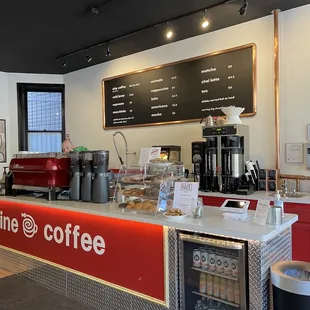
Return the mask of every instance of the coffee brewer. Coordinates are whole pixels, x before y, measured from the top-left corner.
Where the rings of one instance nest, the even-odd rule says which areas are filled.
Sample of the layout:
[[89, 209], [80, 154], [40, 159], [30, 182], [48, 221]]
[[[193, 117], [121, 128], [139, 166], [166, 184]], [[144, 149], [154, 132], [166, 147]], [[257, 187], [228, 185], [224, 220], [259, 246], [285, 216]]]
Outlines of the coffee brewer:
[[91, 151], [82, 151], [81, 154], [82, 175], [81, 190], [81, 200], [85, 202], [88, 202], [92, 201], [92, 160], [93, 160]]
[[203, 138], [207, 138], [205, 153], [205, 170], [206, 178], [204, 190], [209, 191], [219, 191], [225, 193], [235, 193], [242, 184], [245, 173], [245, 163], [249, 158], [249, 127], [241, 124], [235, 125], [209, 126], [203, 127]]
[[71, 152], [69, 153], [70, 163], [70, 172], [71, 176], [70, 180], [69, 197], [70, 200], [77, 200], [77, 201], [81, 199], [81, 185], [82, 171], [80, 159], [80, 153], [78, 152]]
[[98, 151], [92, 151], [93, 165], [93, 169], [94, 175], [93, 184], [92, 201], [96, 203], [105, 203], [110, 201], [110, 184], [108, 171], [109, 157], [109, 151], [103, 150]]
[[206, 185], [206, 178], [205, 173], [206, 169], [205, 160], [205, 156], [206, 142], [202, 142], [201, 141], [197, 142], [192, 142], [192, 158], [194, 177], [194, 181], [199, 183], [199, 189], [204, 190]]

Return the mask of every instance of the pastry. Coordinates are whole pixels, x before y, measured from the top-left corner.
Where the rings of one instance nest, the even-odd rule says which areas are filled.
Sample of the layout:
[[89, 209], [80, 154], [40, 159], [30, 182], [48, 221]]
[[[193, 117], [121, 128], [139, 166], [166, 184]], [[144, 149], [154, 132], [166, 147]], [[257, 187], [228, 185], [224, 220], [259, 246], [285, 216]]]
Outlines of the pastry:
[[170, 216], [181, 216], [186, 215], [179, 209], [171, 209], [165, 213], [165, 215]]
[[127, 206], [128, 209], [134, 209], [135, 207], [135, 203], [131, 201], [131, 202], [128, 203]]

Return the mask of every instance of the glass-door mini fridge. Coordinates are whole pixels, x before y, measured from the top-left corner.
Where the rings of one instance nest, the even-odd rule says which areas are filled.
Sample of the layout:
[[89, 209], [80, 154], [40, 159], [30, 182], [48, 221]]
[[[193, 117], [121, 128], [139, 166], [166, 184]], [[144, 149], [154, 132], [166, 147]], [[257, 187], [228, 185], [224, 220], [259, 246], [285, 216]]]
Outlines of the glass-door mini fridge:
[[219, 238], [212, 238], [186, 233], [179, 233], [179, 246], [180, 278], [181, 310], [248, 310], [247, 276], [246, 243], [231, 241]]

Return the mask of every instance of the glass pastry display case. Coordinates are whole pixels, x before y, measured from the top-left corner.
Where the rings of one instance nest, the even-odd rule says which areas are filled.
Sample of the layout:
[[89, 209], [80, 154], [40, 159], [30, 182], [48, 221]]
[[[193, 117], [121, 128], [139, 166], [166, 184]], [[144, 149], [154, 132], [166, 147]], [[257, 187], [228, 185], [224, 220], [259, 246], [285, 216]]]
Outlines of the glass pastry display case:
[[172, 208], [173, 204], [174, 184], [177, 181], [181, 181], [184, 177], [184, 165], [177, 165], [158, 163], [156, 164], [150, 164], [139, 166], [123, 167], [119, 173], [118, 179], [114, 195], [115, 205], [116, 209], [122, 212], [150, 214], [155, 215], [159, 212], [164, 212]]
[[180, 268], [181, 310], [248, 310], [248, 304], [246, 280], [247, 279], [246, 244], [241, 241], [235, 242], [220, 238], [211, 238], [194, 235], [179, 233], [180, 244]]

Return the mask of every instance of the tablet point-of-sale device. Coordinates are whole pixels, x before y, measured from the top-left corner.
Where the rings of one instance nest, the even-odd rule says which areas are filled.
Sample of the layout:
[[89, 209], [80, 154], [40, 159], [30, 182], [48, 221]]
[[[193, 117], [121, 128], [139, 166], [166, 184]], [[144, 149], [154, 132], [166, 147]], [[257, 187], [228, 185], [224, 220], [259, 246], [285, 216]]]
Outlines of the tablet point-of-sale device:
[[224, 212], [243, 213], [247, 212], [248, 208], [250, 204], [250, 201], [244, 200], [230, 199], [226, 199], [220, 208], [220, 210]]

